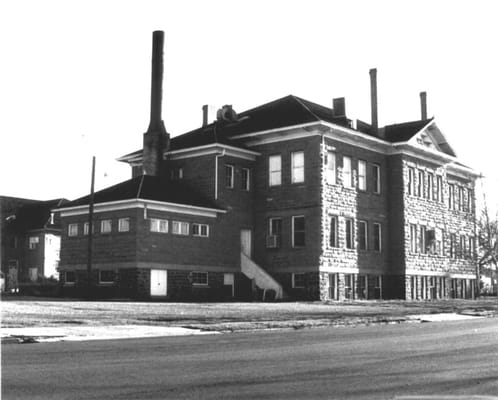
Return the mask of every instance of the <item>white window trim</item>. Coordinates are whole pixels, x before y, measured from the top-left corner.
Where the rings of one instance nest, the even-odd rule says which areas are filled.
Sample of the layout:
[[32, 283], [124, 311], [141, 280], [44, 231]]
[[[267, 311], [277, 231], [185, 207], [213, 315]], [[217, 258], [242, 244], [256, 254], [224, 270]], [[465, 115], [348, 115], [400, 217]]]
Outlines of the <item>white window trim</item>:
[[[68, 235], [69, 237], [73, 237], [78, 236], [78, 225], [77, 223], [73, 223], [68, 225]], [[73, 231], [72, 227], [76, 229]]]
[[[198, 237], [209, 237], [209, 226], [208, 224], [192, 223], [192, 230], [193, 236]], [[206, 227], [206, 233], [204, 236], [202, 233], [202, 227]], [[196, 235], [194, 227], [198, 227], [198, 232]]]
[[292, 230], [291, 234], [292, 242], [292, 248], [304, 248], [306, 243], [306, 229], [304, 229], [305, 240], [304, 241], [305, 243], [301, 246], [296, 246], [295, 243], [295, 219], [298, 218], [304, 218], [305, 224], [305, 228], [306, 226], [306, 219], [304, 215], [299, 215], [295, 216], [292, 216]]
[[[367, 162], [364, 160], [358, 160], [358, 190], [362, 191], [366, 191], [367, 189]], [[362, 172], [364, 173], [362, 175], [361, 171]], [[362, 185], [362, 181], [363, 183], [363, 188]]]
[[[161, 233], [168, 233], [169, 229], [169, 224], [168, 220], [153, 218], [151, 218], [150, 221], [150, 232]], [[163, 222], [165, 226], [166, 229], [162, 231], [161, 230], [161, 222]], [[157, 224], [157, 229], [155, 229], [156, 227]]]
[[[100, 229], [100, 233], [103, 234], [108, 234], [112, 233], [112, 219], [103, 219], [102, 221], [101, 219]], [[109, 230], [104, 230], [104, 227], [107, 222], [109, 223]]]
[[[379, 244], [379, 250], [375, 249], [375, 241], [373, 245], [373, 250], [380, 253], [382, 250], [382, 225], [383, 224], [374, 222], [373, 225], [374, 233], [375, 231], [375, 226], [378, 226], [379, 228], [378, 232], [379, 232], [378, 236]], [[375, 234], [373, 237], [374, 237], [375, 240]]]
[[[124, 218], [119, 218], [118, 221], [118, 232], [129, 232], [130, 228], [130, 218], [128, 217]], [[127, 229], [123, 229], [123, 227], [122, 225], [125, 220], [127, 223]]]
[[[189, 223], [184, 221], [173, 221], [172, 224], [172, 234], [176, 235], [187, 236], [189, 235]], [[185, 227], [186, 225], [186, 232], [182, 231], [182, 227]]]
[[225, 172], [228, 170], [230, 170], [230, 176], [229, 174], [230, 180], [230, 184], [227, 184], [227, 176], [225, 176], [225, 187], [228, 188], [233, 189], [234, 187], [234, 169], [235, 171], [234, 165], [230, 164], [225, 164]]
[[[270, 187], [277, 186], [281, 186], [282, 184], [282, 158], [281, 154], [273, 154], [275, 155], [271, 155], [268, 157], [269, 185]], [[278, 159], [279, 161], [279, 169], [272, 170], [272, 164], [271, 160], [274, 159]], [[279, 181], [276, 184], [273, 180], [272, 177], [274, 173], [278, 173], [278, 179], [275, 181]]]
[[245, 173], [247, 178], [245, 187], [241, 188], [246, 191], [250, 191], [251, 183], [251, 170], [248, 168], [242, 168], [241, 170]]
[[[337, 156], [335, 152], [331, 151], [327, 151], [326, 158], [327, 156], [326, 169], [326, 180], [328, 184], [332, 184], [333, 185], [337, 184]], [[331, 164], [331, 160], [333, 160], [333, 167], [332, 169], [330, 168]]]
[[[352, 158], [348, 156], [343, 156], [342, 176], [343, 178], [343, 186], [347, 188], [353, 188], [353, 181], [352, 176], [353, 178], [353, 173]], [[349, 165], [348, 169], [345, 168], [346, 164], [346, 160], [349, 160]], [[347, 173], [346, 175], [346, 171], [348, 171]]]
[[[304, 151], [297, 151], [291, 153], [291, 183], [304, 183], [305, 181], [305, 166]], [[302, 166], [296, 166], [295, 163], [295, 157], [296, 157], [301, 154], [302, 154]], [[302, 170], [302, 177], [300, 177], [296, 176], [296, 171], [300, 171], [298, 170]]]
[[303, 275], [303, 277], [304, 279], [305, 275], [304, 273], [292, 273], [292, 288], [305, 288], [305, 285], [299, 286], [296, 285], [295, 275]]
[[377, 184], [375, 185], [373, 190], [374, 194], [380, 194], [381, 192], [381, 175], [380, 173], [381, 169], [379, 164], [372, 164], [374, 173], [375, 175]]

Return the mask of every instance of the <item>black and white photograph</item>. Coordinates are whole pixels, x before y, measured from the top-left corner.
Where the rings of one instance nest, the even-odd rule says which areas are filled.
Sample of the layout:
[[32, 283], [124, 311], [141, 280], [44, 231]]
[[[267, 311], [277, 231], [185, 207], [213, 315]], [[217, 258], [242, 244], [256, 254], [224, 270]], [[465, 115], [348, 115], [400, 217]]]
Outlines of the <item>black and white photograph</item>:
[[495, 123], [498, 107], [497, 7], [494, 1], [396, 0], [257, 0], [252, 2], [219, 0], [102, 0], [18, 0], [0, 4], [0, 213], [1, 399], [293, 399], [498, 400], [498, 130]]

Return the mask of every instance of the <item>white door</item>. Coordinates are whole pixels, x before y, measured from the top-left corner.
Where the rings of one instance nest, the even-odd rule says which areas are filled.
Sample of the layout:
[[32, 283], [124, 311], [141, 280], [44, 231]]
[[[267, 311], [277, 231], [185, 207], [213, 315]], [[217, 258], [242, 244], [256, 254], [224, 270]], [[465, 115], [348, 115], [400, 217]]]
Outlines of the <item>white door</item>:
[[229, 287], [230, 293], [231, 291], [231, 296], [234, 297], [234, 274], [232, 273], [225, 273], [224, 276], [224, 286]]
[[167, 270], [157, 270], [151, 269], [151, 276], [150, 281], [151, 285], [150, 292], [151, 296], [167, 296]]
[[241, 232], [241, 250], [247, 257], [251, 258], [252, 254], [252, 231], [249, 229], [242, 229]]

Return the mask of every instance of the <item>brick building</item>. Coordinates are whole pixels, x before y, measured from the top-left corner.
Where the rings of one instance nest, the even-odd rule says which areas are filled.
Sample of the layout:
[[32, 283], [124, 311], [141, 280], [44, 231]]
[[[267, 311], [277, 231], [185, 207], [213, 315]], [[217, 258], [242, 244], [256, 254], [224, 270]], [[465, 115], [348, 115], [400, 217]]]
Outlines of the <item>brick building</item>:
[[6, 291], [16, 291], [24, 284], [31, 284], [45, 278], [57, 278], [61, 235], [58, 216], [51, 212], [51, 209], [64, 205], [65, 199], [59, 199], [43, 201], [3, 196], [0, 196], [0, 241], [1, 245], [0, 258], [1, 269], [6, 279]]
[[[132, 179], [95, 193], [92, 276], [95, 288], [103, 295], [176, 299], [209, 299], [250, 298], [255, 288], [272, 291], [277, 298], [306, 299], [369, 299], [392, 298], [419, 299], [473, 297], [476, 279], [474, 183], [477, 173], [461, 164], [433, 118], [427, 118], [425, 93], [421, 94], [422, 120], [381, 127], [377, 123], [377, 92], [376, 71], [371, 69], [372, 123], [347, 119], [344, 98], [334, 99], [331, 109], [294, 96], [288, 96], [238, 114], [228, 105], [219, 110], [215, 121], [209, 120], [208, 107], [204, 107], [203, 127], [170, 139], [161, 118], [162, 57], [162, 32], [155, 32], [153, 45], [151, 119], [143, 149], [119, 158], [132, 167]], [[81, 290], [87, 283], [88, 196], [69, 203], [61, 209], [62, 223], [61, 283], [67, 293]]]

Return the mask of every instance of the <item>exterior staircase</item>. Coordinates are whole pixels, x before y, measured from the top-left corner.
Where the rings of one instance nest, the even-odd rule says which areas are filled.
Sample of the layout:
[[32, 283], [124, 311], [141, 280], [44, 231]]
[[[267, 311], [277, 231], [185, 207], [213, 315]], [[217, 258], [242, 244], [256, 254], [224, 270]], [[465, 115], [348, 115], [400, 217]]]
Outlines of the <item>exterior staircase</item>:
[[254, 282], [256, 286], [263, 290], [263, 300], [264, 302], [267, 290], [273, 290], [275, 293], [275, 300], [281, 300], [284, 296], [283, 287], [269, 274], [262, 268], [258, 265], [250, 258], [241, 251], [241, 272]]

